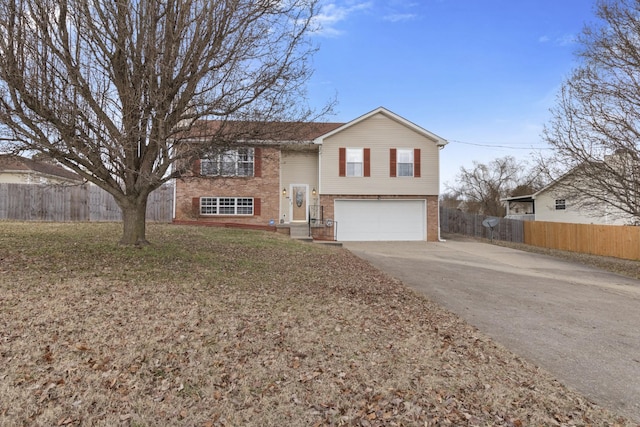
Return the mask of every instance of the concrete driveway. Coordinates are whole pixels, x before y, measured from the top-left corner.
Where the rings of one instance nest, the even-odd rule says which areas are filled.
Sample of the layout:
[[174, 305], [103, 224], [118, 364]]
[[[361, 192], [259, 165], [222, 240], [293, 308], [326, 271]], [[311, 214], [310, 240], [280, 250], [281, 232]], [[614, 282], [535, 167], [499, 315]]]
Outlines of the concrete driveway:
[[544, 256], [483, 243], [464, 241], [433, 242], [347, 242], [344, 247], [458, 315], [512, 351], [550, 372], [566, 385], [577, 390], [598, 404], [640, 423], [640, 281]]

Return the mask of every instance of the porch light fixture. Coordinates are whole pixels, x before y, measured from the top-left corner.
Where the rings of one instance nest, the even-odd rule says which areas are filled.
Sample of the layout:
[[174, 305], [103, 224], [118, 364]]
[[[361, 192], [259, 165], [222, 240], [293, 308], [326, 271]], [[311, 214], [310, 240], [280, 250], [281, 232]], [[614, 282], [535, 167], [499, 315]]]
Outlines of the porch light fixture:
[[283, 196], [286, 196], [287, 193], [286, 188], [283, 188], [282, 193]]
[[315, 196], [317, 192], [316, 191], [315, 186], [312, 191], [312, 195], [314, 195]]

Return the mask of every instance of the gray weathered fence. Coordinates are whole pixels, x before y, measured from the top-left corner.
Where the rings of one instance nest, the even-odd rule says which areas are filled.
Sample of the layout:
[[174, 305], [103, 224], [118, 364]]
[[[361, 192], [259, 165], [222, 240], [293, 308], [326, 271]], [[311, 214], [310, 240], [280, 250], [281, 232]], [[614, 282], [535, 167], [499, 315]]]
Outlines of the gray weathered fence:
[[[486, 216], [466, 213], [456, 209], [440, 207], [440, 222], [441, 232], [467, 235], [477, 237], [491, 238], [490, 230], [482, 225], [483, 220], [489, 217]], [[520, 243], [524, 243], [524, 230], [523, 221], [503, 218], [500, 218], [498, 225], [493, 228], [493, 239]]]
[[[0, 220], [43, 221], [65, 222], [74, 221], [122, 221], [122, 215], [120, 209], [111, 195], [98, 187], [89, 184], [68, 186], [60, 185], [36, 185], [0, 183]], [[167, 184], [151, 193], [148, 200], [146, 216], [148, 221], [167, 222], [172, 222], [173, 202], [173, 186]]]

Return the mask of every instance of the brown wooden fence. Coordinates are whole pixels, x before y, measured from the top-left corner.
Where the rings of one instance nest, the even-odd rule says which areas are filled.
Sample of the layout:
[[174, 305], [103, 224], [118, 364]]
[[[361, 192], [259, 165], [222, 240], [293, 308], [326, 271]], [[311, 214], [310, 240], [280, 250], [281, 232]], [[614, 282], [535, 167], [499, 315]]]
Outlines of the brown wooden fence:
[[[0, 188], [0, 220], [41, 221], [54, 221], [58, 222], [79, 221], [120, 221], [122, 217], [120, 209], [111, 195], [98, 187], [89, 184], [73, 186], [13, 184], [1, 183]], [[168, 185], [155, 190], [149, 197], [147, 208], [147, 220], [161, 222], [171, 222], [173, 214], [173, 187]]]
[[[502, 218], [494, 229], [493, 239], [526, 244], [539, 247], [634, 260], [640, 260], [640, 227], [634, 226], [625, 226], [603, 225], [513, 220]], [[455, 209], [440, 207], [440, 220], [441, 232], [460, 234], [476, 237], [490, 238], [490, 231], [481, 224], [486, 216], [466, 213]]]
[[581, 224], [532, 221], [524, 223], [524, 243], [535, 246], [553, 249], [557, 249], [604, 256], [635, 260], [640, 260], [640, 227], [634, 226], [624, 226]]

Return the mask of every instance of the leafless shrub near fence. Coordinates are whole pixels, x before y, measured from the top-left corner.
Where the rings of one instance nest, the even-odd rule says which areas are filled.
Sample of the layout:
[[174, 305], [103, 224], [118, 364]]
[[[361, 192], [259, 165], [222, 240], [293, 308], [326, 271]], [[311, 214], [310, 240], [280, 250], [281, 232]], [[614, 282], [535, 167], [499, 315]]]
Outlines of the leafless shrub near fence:
[[[448, 233], [461, 234], [475, 237], [492, 238], [490, 229], [484, 227], [482, 223], [488, 216], [466, 213], [457, 209], [440, 207], [440, 222], [441, 232]], [[524, 234], [523, 221], [503, 218], [500, 218], [498, 225], [493, 228], [493, 239], [498, 240], [520, 243], [524, 243]]]
[[[72, 221], [122, 221], [122, 213], [115, 200], [110, 194], [96, 186], [87, 184], [81, 185], [37, 185], [1, 183], [0, 188], [0, 220], [41, 221], [65, 222]], [[164, 185], [150, 194], [147, 206], [146, 217], [148, 221], [165, 222], [171, 222], [173, 214], [173, 185]]]

